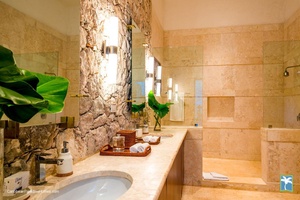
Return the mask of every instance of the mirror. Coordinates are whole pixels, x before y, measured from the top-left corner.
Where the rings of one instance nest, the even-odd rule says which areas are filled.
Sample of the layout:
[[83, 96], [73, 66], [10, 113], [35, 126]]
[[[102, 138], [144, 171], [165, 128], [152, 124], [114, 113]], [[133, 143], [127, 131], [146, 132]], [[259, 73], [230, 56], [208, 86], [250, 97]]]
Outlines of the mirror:
[[41, 114], [39, 113], [28, 122], [24, 124], [20, 124], [20, 126], [27, 126], [48, 124], [60, 122], [60, 116], [68, 116], [75, 117], [75, 121], [78, 120], [79, 112], [79, 102], [78, 98], [71, 98], [72, 94], [78, 94], [80, 73], [79, 64], [79, 34], [80, 0], [14, 0], [0, 0], [0, 15], [1, 21], [0, 44], [8, 48], [14, 52], [15, 60], [18, 67], [31, 71], [56, 76], [62, 76], [68, 78], [70, 82], [68, 93], [65, 102], [65, 107], [62, 113], [54, 114]]
[[132, 99], [134, 102], [134, 104], [140, 104], [144, 102], [145, 102], [145, 48], [143, 45], [145, 42], [145, 37], [144, 35], [138, 27], [134, 21], [133, 24], [135, 27], [132, 31]]

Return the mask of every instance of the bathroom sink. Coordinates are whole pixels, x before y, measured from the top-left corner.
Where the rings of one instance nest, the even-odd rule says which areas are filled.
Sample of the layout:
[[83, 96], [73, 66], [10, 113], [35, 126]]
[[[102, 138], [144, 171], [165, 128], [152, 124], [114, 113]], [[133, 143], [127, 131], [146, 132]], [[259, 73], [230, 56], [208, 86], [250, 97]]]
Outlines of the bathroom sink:
[[131, 181], [127, 179], [122, 177], [112, 176], [100, 176], [91, 178], [75, 182], [62, 188], [48, 196], [45, 200], [75, 200], [112, 200], [116, 199], [126, 192], [130, 187], [132, 183]]

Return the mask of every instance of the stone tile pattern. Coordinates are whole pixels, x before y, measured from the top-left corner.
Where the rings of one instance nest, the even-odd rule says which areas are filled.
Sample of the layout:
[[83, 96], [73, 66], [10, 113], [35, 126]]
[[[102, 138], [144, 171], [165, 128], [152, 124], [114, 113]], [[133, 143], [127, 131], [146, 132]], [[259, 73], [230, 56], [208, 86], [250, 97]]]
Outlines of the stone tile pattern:
[[202, 175], [202, 130], [201, 128], [188, 128], [186, 138], [185, 136], [184, 145], [184, 184], [187, 185], [201, 185]]
[[300, 131], [296, 129], [288, 129], [272, 128], [270, 129], [266, 128], [261, 130], [262, 143], [261, 141], [262, 149], [262, 177], [265, 182], [271, 187], [278, 189], [280, 180], [279, 181], [280, 175], [293, 175], [294, 181], [293, 179], [294, 187], [294, 192], [300, 193], [300, 153], [300, 134], [299, 136]]
[[[110, 139], [118, 130], [129, 126], [129, 121], [128, 108], [125, 102], [130, 91], [130, 60], [131, 50], [129, 36], [127, 29], [131, 16], [146, 36], [146, 42], [150, 42], [151, 29], [150, 25], [151, 13], [151, 2], [146, 0], [112, 1], [114, 0], [97, 0], [87, 1], [81, 0], [80, 33], [80, 40], [75, 37], [66, 38], [58, 33], [51, 32], [50, 36], [43, 32], [45, 38], [37, 34], [40, 32], [33, 29], [29, 29], [35, 41], [24, 40], [24, 49], [35, 46], [37, 52], [39, 47], [48, 47], [49, 51], [58, 46], [63, 46], [60, 42], [70, 41], [61, 49], [55, 49], [58, 51], [64, 51], [61, 57], [66, 59], [69, 63], [61, 61], [59, 71], [62, 75], [66, 75], [72, 83], [69, 92], [72, 94], [84, 94], [90, 96], [78, 99], [74, 98], [66, 99], [66, 110], [72, 114], [71, 116], [80, 116], [76, 120], [76, 127], [64, 130], [60, 130], [57, 125], [35, 126], [20, 129], [20, 139], [5, 139], [5, 153], [4, 163], [5, 177], [22, 170], [33, 170], [32, 160], [34, 151], [38, 149], [51, 154], [51, 157], [56, 157], [58, 152], [61, 149], [63, 140], [69, 141], [69, 148], [74, 158], [75, 163], [99, 151], [100, 147], [108, 143]], [[118, 16], [120, 20], [119, 27], [119, 39], [118, 70], [117, 85], [114, 87], [107, 86], [104, 81], [107, 73], [107, 60], [102, 56], [100, 51], [104, 37], [102, 33], [104, 28], [103, 21], [112, 15]], [[78, 41], [80, 44], [80, 54], [75, 55], [75, 59], [69, 54], [72, 48], [78, 49]], [[110, 104], [114, 102], [117, 106], [117, 113], [110, 113]], [[27, 21], [35, 23], [25, 16], [21, 15], [20, 18], [25, 20], [17, 24], [23, 26]], [[51, 174], [55, 173], [55, 166], [49, 165], [47, 168], [47, 174]], [[41, 27], [48, 30], [49, 28], [42, 24], [37, 23]], [[12, 17], [2, 16], [7, 19], [17, 20]], [[44, 44], [42, 40], [51, 41], [49, 44]], [[13, 23], [7, 23], [7, 27], [11, 28]], [[4, 40], [0, 38], [2, 44], [10, 40]], [[18, 45], [8, 44], [17, 49]], [[41, 37], [41, 41], [35, 40]], [[80, 70], [77, 69], [80, 62]], [[7, 9], [0, 6], [0, 9]]]
[[[182, 123], [169, 121], [167, 115], [163, 120], [164, 125], [193, 125], [201, 110], [203, 110], [203, 156], [221, 158], [255, 160], [261, 160], [260, 128], [265, 125], [284, 126], [297, 128], [296, 119], [299, 110], [299, 91], [298, 83], [299, 79], [295, 73], [288, 80], [283, 78], [283, 63], [299, 64], [299, 46], [297, 41], [283, 42], [285, 40], [296, 40], [300, 38], [299, 22], [299, 11], [283, 24], [270, 24], [200, 29], [165, 31], [164, 36], [164, 47], [156, 49], [156, 52], [163, 52], [163, 93], [167, 91], [167, 78], [172, 77], [174, 84], [178, 82], [180, 90], [185, 92], [185, 119]], [[194, 84], [195, 80], [203, 80], [203, 105], [198, 108], [194, 108], [196, 97]], [[162, 101], [166, 101], [165, 94]]]

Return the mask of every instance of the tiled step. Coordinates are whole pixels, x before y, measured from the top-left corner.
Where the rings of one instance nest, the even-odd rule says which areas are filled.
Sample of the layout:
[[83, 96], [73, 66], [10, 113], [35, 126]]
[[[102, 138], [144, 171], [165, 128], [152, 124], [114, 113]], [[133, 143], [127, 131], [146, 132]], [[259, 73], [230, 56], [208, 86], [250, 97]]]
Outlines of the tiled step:
[[201, 185], [203, 187], [221, 188], [232, 189], [246, 190], [257, 191], [268, 191], [268, 188], [266, 184], [261, 178], [247, 177], [228, 177], [229, 179], [229, 181], [220, 181], [206, 180], [202, 180]]
[[201, 185], [204, 187], [222, 188], [235, 189], [243, 190], [260, 191], [267, 191], [269, 190], [266, 183], [262, 180], [261, 175], [261, 163], [258, 161], [234, 160], [229, 159], [209, 158], [203, 158], [203, 172], [216, 172], [224, 175], [228, 177], [230, 181], [222, 181], [202, 180]]

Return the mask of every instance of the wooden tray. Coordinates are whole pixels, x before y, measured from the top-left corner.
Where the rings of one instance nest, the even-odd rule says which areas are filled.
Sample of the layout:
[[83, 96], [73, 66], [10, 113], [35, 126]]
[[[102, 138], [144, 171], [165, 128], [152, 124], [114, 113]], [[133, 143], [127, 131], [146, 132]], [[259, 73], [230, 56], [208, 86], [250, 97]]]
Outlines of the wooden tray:
[[[160, 141], [161, 137], [159, 135], [157, 142], [147, 142], [151, 145], [156, 145], [160, 143]], [[138, 143], [145, 143], [142, 138], [137, 138], [136, 141]]]
[[147, 147], [144, 152], [140, 153], [134, 153], [130, 152], [129, 148], [125, 148], [124, 152], [114, 152], [112, 147], [111, 146], [107, 144], [108, 145], [103, 146], [100, 150], [100, 155], [115, 156], [129, 156], [140, 157], [144, 157], [148, 155], [151, 151], [151, 146]]

